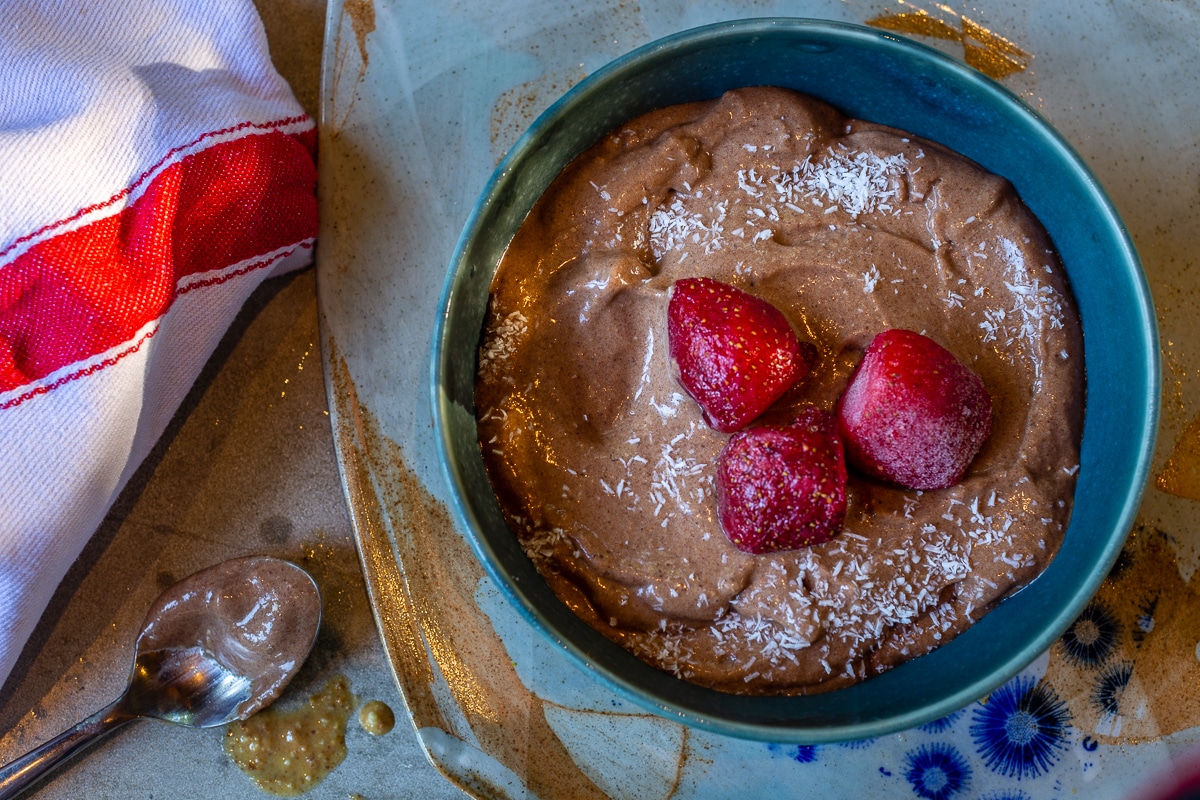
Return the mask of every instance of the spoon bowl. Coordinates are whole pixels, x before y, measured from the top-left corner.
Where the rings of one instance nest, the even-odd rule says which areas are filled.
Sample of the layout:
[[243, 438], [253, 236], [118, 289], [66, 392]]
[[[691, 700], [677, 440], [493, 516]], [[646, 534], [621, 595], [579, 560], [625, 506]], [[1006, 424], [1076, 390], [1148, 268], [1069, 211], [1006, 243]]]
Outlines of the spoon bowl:
[[315, 641], [321, 618], [321, 600], [316, 584], [304, 570], [289, 562], [269, 557], [246, 557], [223, 562], [186, 578], [163, 592], [150, 608], [143, 623], [128, 687], [118, 700], [0, 770], [0, 800], [15, 797], [55, 767], [115, 729], [137, 718], [153, 718], [188, 727], [208, 728], [244, 719], [274, 701], [306, 659]]
[[123, 699], [125, 708], [134, 716], [151, 717], [188, 727], [205, 728], [223, 725], [248, 715], [239, 714], [238, 708], [252, 697], [252, 682], [246, 676], [236, 674], [200, 648], [156, 650], [137, 656], [130, 686]]

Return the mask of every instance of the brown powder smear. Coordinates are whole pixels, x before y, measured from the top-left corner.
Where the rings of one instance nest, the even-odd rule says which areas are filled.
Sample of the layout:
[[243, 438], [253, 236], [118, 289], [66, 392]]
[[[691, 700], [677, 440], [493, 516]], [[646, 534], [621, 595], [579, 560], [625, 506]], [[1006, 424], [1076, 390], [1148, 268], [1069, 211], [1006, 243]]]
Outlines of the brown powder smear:
[[1177, 442], [1165, 466], [1156, 479], [1156, 488], [1171, 494], [1195, 500], [1200, 500], [1200, 415], [1197, 415], [1187, 426]]
[[1117, 564], [1093, 601], [1108, 610], [1117, 626], [1117, 645], [1099, 664], [1083, 665], [1069, 658], [1061, 642], [1053, 646], [1045, 680], [1067, 703], [1077, 728], [1103, 743], [1129, 743], [1161, 737], [1200, 725], [1200, 571], [1186, 583], [1180, 576], [1172, 546], [1163, 532], [1143, 527], [1133, 532]]
[[[446, 507], [430, 494], [407, 465], [400, 445], [382, 435], [377, 419], [360, 403], [346, 364], [331, 339], [328, 350], [337, 416], [336, 430], [366, 581], [376, 610], [381, 636], [417, 728], [436, 727], [466, 739], [473, 733], [484, 751], [518, 774], [533, 795], [546, 798], [604, 798], [600, 789], [580, 770], [545, 719], [542, 702], [523, 685], [486, 615], [474, 604], [473, 593], [484, 572], [456, 530]], [[472, 731], [456, 731], [437, 705], [430, 659], [436, 664]], [[503, 788], [487, 784], [482, 777], [466, 786], [461, 776], [448, 776], [463, 788], [484, 799], [508, 797]], [[394, 550], [387, 529], [395, 536]]]
[[369, 63], [369, 56], [366, 46], [366, 37], [376, 29], [374, 0], [344, 0], [341, 16], [338, 21], [333, 52], [334, 63], [332, 84], [331, 109], [336, 107], [343, 74], [350, 52], [349, 47], [343, 44], [342, 33], [345, 21], [349, 20], [357, 47], [358, 59], [357, 74], [352, 84], [348, 89], [349, 101], [343, 113], [339, 116], [334, 110], [332, 135], [336, 136], [349, 116], [357, 95], [357, 87], [364, 77]]
[[1030, 54], [1017, 47], [1009, 40], [993, 32], [964, 16], [961, 20], [964, 34], [964, 57], [967, 64], [995, 79], [1000, 79], [1026, 69]]
[[[923, 10], [909, 12], [889, 13], [866, 20], [868, 26], [915, 36], [923, 36], [962, 43], [966, 64], [997, 80], [1025, 70], [1032, 55], [1016, 46], [1013, 42], [965, 16], [958, 16], [959, 28]], [[953, 14], [951, 10], [942, 5], [938, 7], [945, 12]]]
[[350, 18], [353, 31], [362, 63], [361, 72], [365, 72], [368, 65], [369, 59], [366, 47], [366, 36], [376, 30], [374, 0], [345, 0], [342, 13]]
[[869, 19], [865, 24], [878, 28], [913, 35], [924, 36], [952, 41], [962, 41], [961, 30], [922, 10], [911, 12], [890, 13]]

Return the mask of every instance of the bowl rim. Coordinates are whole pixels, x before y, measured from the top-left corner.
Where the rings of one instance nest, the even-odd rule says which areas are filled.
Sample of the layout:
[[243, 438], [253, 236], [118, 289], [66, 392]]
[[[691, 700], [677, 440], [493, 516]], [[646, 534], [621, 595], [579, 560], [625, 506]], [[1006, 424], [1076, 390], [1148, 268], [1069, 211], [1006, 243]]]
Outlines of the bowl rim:
[[[1157, 436], [1161, 397], [1161, 370], [1156, 319], [1146, 276], [1125, 224], [1089, 166], [1057, 129], [1013, 92], [977, 70], [928, 45], [886, 31], [854, 23], [798, 17], [750, 17], [694, 27], [651, 41], [610, 61], [563, 94], [532, 123], [495, 168], [467, 218], [448, 265], [433, 333], [430, 368], [432, 410], [438, 461], [450, 490], [452, 513], [485, 571], [521, 616], [584, 671], [641, 708], [700, 729], [748, 739], [816, 744], [866, 738], [898, 732], [949, 714], [988, 694], [1021, 672], [1063, 634], [1097, 590], [1116, 561], [1132, 527], [1147, 485]], [[445, 339], [457, 276], [464, 266], [464, 258], [490, 207], [504, 191], [517, 164], [538, 145], [540, 137], [559, 118], [642, 64], [684, 45], [699, 48], [731, 38], [768, 33], [798, 36], [809, 34], [837, 37], [843, 44], [896, 47], [953, 76], [1010, 113], [1026, 116], [1082, 181], [1102, 218], [1102, 225], [1113, 232], [1136, 291], [1129, 300], [1141, 325], [1139, 341], [1144, 342], [1149, 383], [1132, 478], [1123, 503], [1107, 530], [1113, 532], [1093, 563], [1098, 567], [1041, 631], [1012, 653], [1001, 666], [971, 680], [957, 690], [913, 711], [876, 717], [838, 726], [749, 722], [727, 715], [700, 711], [692, 705], [658, 701], [621, 674], [596, 663], [585, 647], [553, 630], [540, 610], [499, 566], [495, 550], [487, 540], [458, 470], [448, 423], [453, 405], [443, 388], [449, 359]], [[735, 704], [753, 696], [730, 695], [690, 683], [691, 689], [731, 698]], [[598, 632], [593, 632], [602, 645], [623, 650]], [[766, 700], [797, 699], [757, 696]]]

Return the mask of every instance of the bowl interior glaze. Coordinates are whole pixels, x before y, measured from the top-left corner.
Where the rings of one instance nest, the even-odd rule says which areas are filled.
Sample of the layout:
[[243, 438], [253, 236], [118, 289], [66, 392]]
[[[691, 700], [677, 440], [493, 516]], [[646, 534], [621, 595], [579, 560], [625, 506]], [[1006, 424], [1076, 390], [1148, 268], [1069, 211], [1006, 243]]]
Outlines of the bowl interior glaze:
[[[631, 52], [579, 83], [541, 116], [499, 165], [468, 221], [451, 261], [434, 339], [432, 390], [439, 451], [460, 525], [494, 581], [528, 620], [590, 672], [642, 707], [681, 722], [740, 737], [811, 744], [879, 736], [942, 717], [997, 688], [1045, 651], [1081, 611], [1115, 561], [1134, 519], [1149, 470], [1157, 426], [1160, 380], [1156, 324], [1148, 287], [1127, 231], [1090, 169], [1053, 128], [1010, 92], [974, 70], [930, 48], [871, 28], [815, 20], [759, 19], [713, 25], [677, 34]], [[1062, 550], [1042, 575], [938, 651], [849, 688], [807, 697], [743, 697], [691, 685], [649, 666], [595, 632], [560, 603], [523, 553], [502, 517], [487, 478], [476, 437], [473, 397], [476, 359], [492, 275], [512, 236], [540, 194], [568, 162], [618, 124], [659, 106], [716, 97], [731, 87], [766, 84], [789, 87], [825, 100], [849, 115], [900, 128], [952, 148], [1009, 180], [1048, 231], [1065, 265], [1083, 321], [1088, 394], [1075, 508]]]

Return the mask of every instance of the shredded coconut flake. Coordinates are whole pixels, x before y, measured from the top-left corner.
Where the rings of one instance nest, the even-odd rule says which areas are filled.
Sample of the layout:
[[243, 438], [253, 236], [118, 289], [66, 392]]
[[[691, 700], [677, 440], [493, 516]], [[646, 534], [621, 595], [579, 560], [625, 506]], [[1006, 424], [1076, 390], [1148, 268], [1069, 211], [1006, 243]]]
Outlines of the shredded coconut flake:
[[528, 331], [528, 320], [518, 311], [513, 311], [496, 322], [490, 329], [480, 353], [479, 362], [479, 373], [481, 377], [488, 377], [494, 370], [496, 365], [510, 357], [515, 351], [520, 340]]

